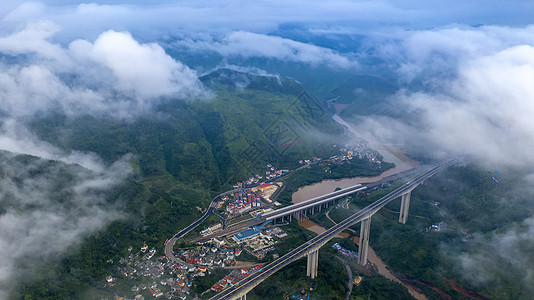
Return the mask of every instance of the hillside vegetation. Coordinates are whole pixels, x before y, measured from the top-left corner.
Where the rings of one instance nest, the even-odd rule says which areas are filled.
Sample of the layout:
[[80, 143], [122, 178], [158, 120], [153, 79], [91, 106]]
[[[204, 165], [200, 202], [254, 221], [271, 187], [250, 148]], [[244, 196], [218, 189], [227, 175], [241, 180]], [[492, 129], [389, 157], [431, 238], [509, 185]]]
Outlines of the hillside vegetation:
[[[15, 298], [38, 299], [81, 299], [110, 296], [102, 288], [105, 277], [116, 272], [110, 262], [125, 256], [128, 246], [146, 244], [162, 254], [163, 244], [166, 239], [198, 218], [214, 196], [220, 192], [228, 190], [232, 185], [263, 170], [268, 162], [279, 168], [292, 168], [298, 165], [298, 159], [331, 156], [331, 143], [337, 141], [343, 131], [310, 96], [303, 94], [302, 87], [293, 80], [266, 76], [256, 76], [229, 70], [219, 70], [200, 78], [213, 94], [213, 99], [187, 101], [167, 99], [151, 111], [132, 119], [120, 119], [108, 116], [68, 116], [60, 112], [43, 114], [29, 122], [31, 130], [41, 139], [60, 148], [96, 153], [108, 165], [128, 154], [134, 154], [130, 160], [135, 173], [105, 194], [116, 202], [124, 216], [112, 222], [96, 235], [87, 236], [64, 257], [52, 264], [34, 265], [34, 271], [41, 276], [29, 281], [22, 281]], [[303, 104], [312, 105], [314, 114], [305, 113]], [[259, 146], [259, 155], [250, 153], [251, 145]]]

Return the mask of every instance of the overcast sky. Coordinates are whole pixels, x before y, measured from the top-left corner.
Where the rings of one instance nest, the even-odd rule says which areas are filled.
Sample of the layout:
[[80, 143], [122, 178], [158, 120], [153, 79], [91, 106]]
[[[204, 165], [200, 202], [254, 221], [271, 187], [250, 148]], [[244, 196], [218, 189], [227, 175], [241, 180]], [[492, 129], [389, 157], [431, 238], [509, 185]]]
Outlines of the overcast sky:
[[468, 25], [495, 25], [522, 26], [529, 23], [534, 12], [534, 4], [530, 1], [509, 1], [485, 0], [463, 1], [348, 1], [344, 0], [332, 1], [303, 0], [273, 1], [94, 1], [40, 1], [32, 2], [5, 0], [0, 8], [0, 16], [3, 21], [2, 28], [10, 30], [22, 22], [48, 19], [62, 26], [64, 38], [94, 38], [103, 31], [111, 29], [129, 31], [147, 37], [155, 37], [167, 33], [173, 35], [189, 32], [207, 31], [211, 33], [241, 30], [262, 33], [268, 33], [278, 29], [281, 24], [293, 24], [322, 28], [339, 27], [352, 27], [356, 30], [366, 32], [381, 27], [398, 26], [407, 29], [427, 29], [456, 23]]

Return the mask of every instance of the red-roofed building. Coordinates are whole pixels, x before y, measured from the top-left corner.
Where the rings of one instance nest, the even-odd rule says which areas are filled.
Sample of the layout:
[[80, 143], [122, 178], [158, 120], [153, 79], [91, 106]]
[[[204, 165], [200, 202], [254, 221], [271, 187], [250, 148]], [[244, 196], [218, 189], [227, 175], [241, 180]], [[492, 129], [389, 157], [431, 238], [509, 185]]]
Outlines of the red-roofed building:
[[257, 187], [261, 192], [265, 192], [263, 191], [268, 190], [274, 188], [274, 186], [270, 183], [267, 182], [262, 184]]

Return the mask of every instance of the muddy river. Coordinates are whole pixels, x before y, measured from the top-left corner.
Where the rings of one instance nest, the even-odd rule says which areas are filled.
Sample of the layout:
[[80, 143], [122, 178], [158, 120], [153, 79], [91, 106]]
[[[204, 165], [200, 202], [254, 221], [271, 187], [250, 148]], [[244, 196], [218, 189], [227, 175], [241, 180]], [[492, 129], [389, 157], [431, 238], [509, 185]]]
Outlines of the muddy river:
[[[369, 246], [368, 253], [368, 259], [371, 263], [375, 265], [378, 270], [378, 273], [389, 279], [399, 283], [406, 287], [409, 291], [412, 296], [418, 300], [429, 300], [424, 294], [420, 293], [410, 286], [405, 284], [391, 273], [384, 263], [371, 246]], [[299, 225], [309, 230], [318, 234], [323, 233], [326, 229], [310, 220], [304, 220], [300, 222], [299, 221]], [[341, 238], [348, 238], [350, 235], [347, 233], [343, 232], [335, 236]], [[353, 241], [356, 243], [359, 243], [359, 241], [356, 237]]]
[[[334, 114], [333, 119], [344, 127], [356, 137], [365, 139], [371, 145], [379, 145], [374, 147], [383, 157], [385, 161], [395, 163], [395, 168], [390, 169], [378, 176], [368, 177], [358, 177], [333, 180], [324, 180], [315, 184], [299, 188], [292, 196], [292, 202], [297, 203], [332, 192], [337, 188], [344, 188], [358, 184], [376, 182], [388, 176], [396, 174], [416, 167], [418, 163], [405, 156], [403, 152], [395, 148], [382, 145], [371, 136], [363, 134], [358, 129], [356, 125], [345, 121], [338, 116]], [[368, 260], [376, 266], [379, 273], [389, 279], [399, 283], [405, 286], [413, 297], [419, 300], [429, 299], [423, 294], [418, 292], [410, 286], [405, 284], [393, 275], [386, 267], [386, 265], [371, 247], [369, 246]], [[305, 220], [298, 223], [303, 227], [318, 234], [323, 233], [326, 229], [310, 220]], [[341, 233], [336, 237], [345, 238], [349, 238], [349, 233]], [[357, 237], [354, 241], [359, 244]]]

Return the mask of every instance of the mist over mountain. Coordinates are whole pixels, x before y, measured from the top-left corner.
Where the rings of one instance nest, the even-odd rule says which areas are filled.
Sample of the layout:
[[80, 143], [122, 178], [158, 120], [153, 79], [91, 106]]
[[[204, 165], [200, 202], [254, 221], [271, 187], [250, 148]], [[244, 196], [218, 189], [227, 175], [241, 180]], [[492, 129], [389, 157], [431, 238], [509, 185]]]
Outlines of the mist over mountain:
[[68, 250], [82, 243], [83, 239], [106, 226], [111, 222], [124, 217], [120, 202], [126, 199], [112, 199], [107, 192], [120, 184], [123, 178], [127, 177], [129, 168], [127, 161], [118, 162], [106, 169], [104, 173], [96, 173], [78, 166], [65, 164], [55, 161], [49, 161], [26, 155], [18, 155], [2, 151], [0, 158], [1, 187], [0, 192], [0, 221], [1, 227], [0, 240], [2, 256], [0, 267], [2, 274], [0, 278], [0, 297], [6, 298], [20, 287], [17, 282], [40, 279], [41, 275], [34, 273], [35, 266], [52, 263], [57, 263]]
[[[283, 168], [295, 168], [299, 159], [332, 155], [331, 143], [345, 144], [349, 139], [343, 128], [330, 118], [335, 113], [384, 144], [398, 145], [411, 156], [424, 162], [465, 154], [481, 168], [505, 170], [522, 178], [506, 187], [522, 191], [506, 200], [511, 206], [532, 210], [531, 188], [534, 144], [534, 27], [532, 20], [534, 5], [524, 1], [434, 1], [430, 4], [416, 1], [270, 1], [266, 2], [170, 1], [28, 1], [6, 0], [0, 6], [0, 140], [1, 155], [0, 240], [0, 299], [16, 294], [15, 281], [30, 286], [40, 278], [26, 277], [33, 269], [21, 262], [35, 255], [51, 265], [88, 245], [83, 243], [96, 234], [113, 232], [108, 225], [120, 221], [123, 232], [139, 230], [135, 239], [159, 245], [183, 221], [196, 215], [195, 206], [203, 207], [213, 195], [258, 172], [267, 162]], [[526, 274], [522, 285], [532, 284], [532, 270], [520, 267], [531, 263], [528, 253], [534, 230], [532, 216], [508, 214], [511, 223], [478, 230], [480, 247], [492, 255], [441, 247], [442, 254], [459, 253], [451, 258], [473, 288], [485, 288], [498, 277], [488, 258], [494, 256]], [[125, 183], [135, 186], [134, 200], [108, 196]], [[285, 140], [269, 140], [269, 129], [282, 124], [289, 129]], [[166, 184], [137, 184], [127, 179], [164, 176]], [[317, 114], [303, 115], [298, 106], [308, 96]], [[252, 159], [244, 154], [259, 144], [262, 151]], [[183, 188], [181, 195], [167, 192], [174, 186]], [[175, 203], [182, 203], [183, 210], [168, 212]], [[169, 214], [176, 218], [155, 229]], [[126, 246], [126, 236], [111, 243]], [[108, 251], [118, 257], [121, 248]]]

